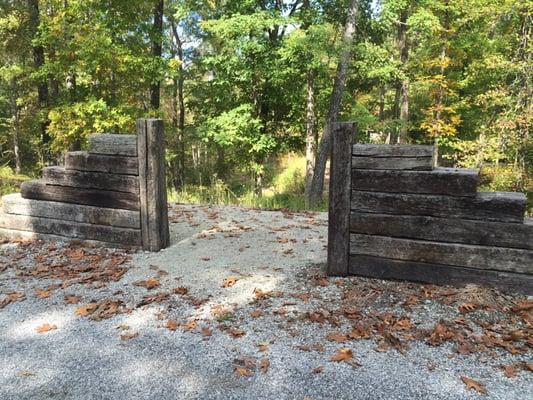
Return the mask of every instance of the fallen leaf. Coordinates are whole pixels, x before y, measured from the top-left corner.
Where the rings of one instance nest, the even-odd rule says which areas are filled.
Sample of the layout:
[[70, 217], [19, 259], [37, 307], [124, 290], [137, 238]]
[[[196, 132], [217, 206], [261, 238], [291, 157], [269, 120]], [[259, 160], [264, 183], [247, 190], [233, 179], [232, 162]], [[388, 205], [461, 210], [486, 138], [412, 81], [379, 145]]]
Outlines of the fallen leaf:
[[120, 339], [123, 341], [127, 341], [138, 337], [139, 335], [139, 333], [137, 332], [130, 332], [132, 333], [127, 333], [120, 336]]
[[58, 329], [57, 328], [57, 326], [52, 324], [44, 323], [36, 328], [36, 332], [39, 333], [43, 333]]
[[188, 288], [184, 287], [176, 287], [178, 288], [175, 288], [171, 291], [175, 294], [182, 295], [184, 295], [188, 294]]
[[234, 371], [237, 376], [240, 377], [248, 377], [253, 375], [253, 373], [250, 369], [242, 367], [236, 367]]
[[347, 348], [340, 348], [342, 349], [338, 349], [336, 353], [330, 358], [330, 361], [337, 362], [347, 361], [353, 358], [353, 354], [351, 349]]
[[19, 301], [23, 300], [27, 297], [22, 293], [12, 292], [13, 293], [8, 293], [5, 298], [0, 301], [0, 310], [9, 304]]
[[473, 303], [463, 303], [465, 304], [461, 304], [458, 308], [461, 313], [465, 314], [473, 311], [477, 309], [478, 305]]
[[210, 328], [204, 327], [201, 331], [202, 335], [208, 337], [212, 336], [212, 332]]
[[183, 326], [184, 330], [189, 331], [196, 329], [197, 325], [197, 322], [194, 320], [190, 320], [184, 325]]
[[18, 375], [22, 377], [29, 377], [36, 376], [37, 374], [27, 370], [23, 370], [19, 372]]
[[338, 343], [342, 343], [347, 341], [348, 339], [347, 335], [339, 333], [333, 332], [331, 333], [329, 333], [326, 337], [327, 340], [336, 342]]
[[160, 280], [155, 277], [151, 277], [147, 279], [148, 280], [134, 282], [133, 285], [143, 287], [149, 290], [153, 289], [160, 286]]
[[266, 352], [269, 348], [270, 343], [268, 342], [261, 342], [257, 344], [258, 348], [260, 352]]
[[260, 365], [260, 367], [263, 373], [266, 373], [268, 370], [270, 366], [270, 362], [269, 360], [265, 358], [266, 359], [261, 360]]
[[223, 288], [227, 288], [231, 287], [237, 283], [238, 279], [237, 277], [228, 277], [223, 280], [222, 286]]
[[169, 319], [166, 324], [166, 328], [172, 331], [178, 330], [177, 329], [179, 325], [177, 321], [172, 319]]
[[484, 394], [488, 393], [487, 392], [485, 386], [479, 382], [467, 377], [463, 376], [462, 375], [461, 379], [466, 386], [467, 389], [469, 390], [473, 389], [479, 393]]
[[251, 317], [256, 318], [264, 315], [264, 312], [260, 310], [253, 310], [255, 311], [251, 311], [250, 314]]
[[52, 295], [52, 291], [43, 289], [36, 289], [35, 294], [36, 292], [36, 296], [42, 299], [48, 298]]
[[512, 365], [501, 365], [500, 368], [504, 371], [504, 375], [508, 378], [512, 378], [516, 377], [516, 370], [515, 366], [511, 364]]
[[322, 372], [324, 368], [324, 366], [319, 366], [315, 368], [311, 371], [316, 374], [317, 374]]
[[116, 325], [116, 329], [121, 330], [123, 331], [128, 330], [131, 328], [129, 325], [125, 324], [121, 324], [117, 326]]
[[242, 330], [237, 328], [231, 328], [229, 331], [230, 335], [235, 338], [238, 338], [243, 336], [246, 334], [245, 331]]
[[80, 296], [72, 295], [66, 295], [64, 298], [65, 302], [68, 304], [76, 304], [80, 302], [81, 298]]

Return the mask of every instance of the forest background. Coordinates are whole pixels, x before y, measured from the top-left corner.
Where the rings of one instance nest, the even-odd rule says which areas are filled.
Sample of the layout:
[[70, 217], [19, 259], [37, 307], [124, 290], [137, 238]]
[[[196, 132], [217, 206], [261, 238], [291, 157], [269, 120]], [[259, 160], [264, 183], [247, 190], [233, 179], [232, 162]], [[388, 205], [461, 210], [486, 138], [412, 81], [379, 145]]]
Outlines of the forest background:
[[272, 208], [324, 209], [325, 203], [321, 196], [330, 136], [329, 121], [356, 121], [360, 142], [436, 144], [439, 165], [481, 169], [483, 189], [526, 192], [533, 203], [533, 140], [530, 135], [532, 80], [531, 46], [533, 0], [72, 0], [0, 0], [0, 193], [14, 192], [23, 180], [38, 175], [43, 166], [60, 163], [65, 151], [85, 148], [87, 136], [94, 132], [133, 133], [138, 117], [160, 117], [166, 122], [168, 185], [172, 201], [243, 205]]

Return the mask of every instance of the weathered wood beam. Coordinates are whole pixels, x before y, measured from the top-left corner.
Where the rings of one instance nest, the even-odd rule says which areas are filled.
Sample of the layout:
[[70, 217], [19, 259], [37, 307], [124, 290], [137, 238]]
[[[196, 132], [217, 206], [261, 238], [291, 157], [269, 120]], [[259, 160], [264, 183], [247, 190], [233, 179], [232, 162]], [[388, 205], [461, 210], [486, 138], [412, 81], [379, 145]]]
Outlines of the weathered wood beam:
[[469, 268], [533, 274], [533, 251], [507, 248], [435, 242], [359, 234], [351, 234], [351, 255], [362, 255], [409, 261], [449, 265]]
[[524, 223], [510, 223], [473, 220], [438, 218], [433, 217], [364, 213], [352, 212], [351, 217], [351, 232], [355, 233], [444, 242], [488, 246], [516, 248], [533, 250], [533, 220], [528, 220]]
[[97, 240], [102, 242], [117, 243], [126, 245], [141, 246], [141, 240], [140, 229], [136, 229], [120, 228], [102, 225], [95, 225], [57, 219], [19, 215], [0, 213], [0, 228], [40, 233], [57, 235], [70, 238], [93, 240]]
[[456, 218], [508, 222], [523, 222], [526, 209], [526, 196], [522, 193], [492, 192], [479, 192], [475, 198], [458, 197], [438, 195], [404, 194], [352, 191], [352, 210], [360, 212], [381, 213], [399, 215], [419, 215], [449, 218]]
[[137, 157], [114, 156], [94, 154], [83, 152], [68, 152], [65, 156], [65, 168], [68, 170], [74, 170], [94, 172], [100, 172], [117, 174], [138, 175], [138, 161]]
[[94, 206], [107, 208], [133, 210], [139, 210], [139, 199], [136, 194], [101, 190], [76, 188], [64, 186], [48, 185], [40, 181], [26, 181], [21, 186], [21, 194], [23, 198], [30, 199], [60, 202]]
[[350, 260], [350, 273], [355, 275], [374, 278], [412, 281], [436, 284], [463, 286], [469, 283], [473, 283], [484, 286], [501, 288], [528, 295], [533, 295], [533, 275], [465, 268], [440, 264], [397, 260], [361, 255], [351, 255]]
[[410, 158], [406, 157], [366, 157], [352, 156], [352, 167], [359, 169], [390, 170], [433, 170], [433, 160], [429, 157], [414, 157]]
[[349, 257], [349, 235], [350, 213], [351, 181], [351, 149], [352, 139], [355, 133], [355, 125], [352, 123], [337, 123], [332, 127], [333, 131], [332, 138], [329, 195], [328, 249], [327, 266], [327, 273], [331, 276], [346, 276], [348, 273]]
[[109, 155], [130, 156], [137, 156], [137, 138], [135, 135], [115, 134], [93, 134], [89, 136], [89, 153]]
[[137, 121], [138, 139], [139, 170], [140, 188], [140, 202], [142, 241], [144, 250], [158, 251], [169, 246], [170, 241], [168, 219], [168, 211], [166, 185], [164, 128], [162, 120], [154, 119], [141, 119]]
[[433, 157], [433, 146], [429, 145], [392, 145], [380, 144], [376, 145], [370, 144], [354, 144], [352, 147], [352, 154], [356, 156], [385, 158], [390, 157], [405, 157], [409, 158], [424, 157]]
[[455, 196], [476, 197], [478, 178], [478, 171], [467, 169], [441, 168], [437, 168], [431, 171], [417, 171], [354, 169], [352, 171], [352, 186], [355, 190], [380, 192], [399, 193], [440, 194]]
[[137, 176], [131, 175], [124, 175], [108, 173], [79, 171], [75, 170], [68, 170], [61, 167], [53, 166], [55, 167], [47, 167], [43, 169], [43, 182], [52, 185], [67, 186], [90, 189], [98, 189], [139, 194], [139, 180]]
[[5, 195], [2, 199], [3, 207], [3, 211], [8, 214], [12, 214], [57, 219], [68, 221], [92, 224], [136, 229], [140, 229], [140, 215], [139, 211], [95, 207], [91, 206], [39, 200], [24, 199], [18, 194]]

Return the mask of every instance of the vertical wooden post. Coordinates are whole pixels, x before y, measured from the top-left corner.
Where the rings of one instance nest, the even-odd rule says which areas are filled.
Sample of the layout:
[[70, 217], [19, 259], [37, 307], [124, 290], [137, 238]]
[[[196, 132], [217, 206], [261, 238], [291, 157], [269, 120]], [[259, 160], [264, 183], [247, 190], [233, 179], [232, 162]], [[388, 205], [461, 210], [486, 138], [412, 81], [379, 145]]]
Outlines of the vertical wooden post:
[[169, 232], [165, 167], [165, 145], [163, 121], [158, 119], [141, 119], [137, 120], [140, 194], [141, 231], [143, 250], [157, 251], [169, 246]]
[[355, 124], [351, 122], [344, 122], [342, 123], [335, 123], [332, 127], [332, 140], [330, 170], [329, 201], [328, 238], [328, 247], [327, 274], [331, 276], [347, 276], [349, 267], [350, 235], [351, 168], [352, 148], [353, 137], [355, 133]]

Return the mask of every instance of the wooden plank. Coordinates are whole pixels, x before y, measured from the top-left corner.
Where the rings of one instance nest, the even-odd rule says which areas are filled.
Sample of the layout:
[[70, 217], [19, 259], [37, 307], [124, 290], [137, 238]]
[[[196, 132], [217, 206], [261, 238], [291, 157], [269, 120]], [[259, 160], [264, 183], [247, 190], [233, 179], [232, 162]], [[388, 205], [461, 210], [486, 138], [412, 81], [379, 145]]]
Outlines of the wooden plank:
[[144, 250], [156, 251], [169, 246], [170, 238], [169, 233], [166, 182], [164, 129], [162, 120], [154, 119], [138, 120], [138, 143], [140, 190], [141, 227]]
[[96, 240], [111, 243], [117, 243], [134, 246], [140, 246], [141, 242], [140, 229], [136, 229], [118, 228], [109, 226], [88, 224], [57, 219], [46, 218], [0, 213], [0, 228], [35, 232], [37, 233], [50, 234], [85, 240]]
[[434, 152], [432, 145], [394, 145], [380, 144], [376, 145], [372, 144], [354, 144], [352, 147], [352, 153], [354, 156], [373, 157], [404, 157], [413, 158], [420, 157], [433, 157]]
[[92, 189], [75, 188], [64, 186], [48, 185], [40, 181], [26, 181], [21, 186], [21, 194], [23, 198], [30, 199], [52, 201], [64, 203], [69, 203], [94, 206], [106, 208], [133, 210], [139, 210], [139, 199], [136, 194]]
[[89, 136], [89, 153], [109, 155], [130, 156], [137, 157], [137, 138], [135, 135], [115, 134], [93, 134]]
[[351, 216], [351, 232], [365, 234], [435, 241], [450, 243], [457, 243], [477, 245], [528, 249], [533, 251], [533, 224], [529, 222], [524, 224], [455, 219], [438, 218], [423, 216], [417, 216], [359, 213], [354, 212]]
[[349, 256], [349, 234], [351, 191], [351, 149], [352, 139], [355, 133], [355, 127], [354, 123], [336, 123], [333, 127], [331, 157], [329, 192], [328, 248], [327, 267], [327, 274], [331, 276], [346, 276], [348, 272]]
[[395, 193], [441, 194], [455, 196], [475, 197], [477, 193], [478, 177], [478, 172], [470, 169], [437, 168], [431, 171], [417, 171], [354, 169], [352, 171], [352, 187], [357, 190], [362, 191], [369, 191]]
[[5, 195], [2, 199], [4, 213], [58, 219], [75, 222], [100, 225], [107, 225], [117, 227], [140, 229], [140, 215], [138, 211], [95, 207], [83, 205], [47, 201], [24, 199], [18, 194]]
[[94, 172], [100, 172], [130, 175], [138, 175], [138, 161], [137, 157], [112, 156], [106, 155], [93, 154], [85, 152], [68, 152], [65, 156], [65, 168], [68, 170], [74, 170]]
[[475, 198], [457, 197], [438, 195], [406, 194], [401, 194], [356, 191], [352, 192], [352, 211], [401, 215], [419, 215], [449, 218], [456, 218], [508, 222], [523, 222], [526, 208], [526, 196], [522, 193], [492, 192], [479, 192]]
[[403, 280], [436, 284], [463, 286], [469, 283], [473, 283], [484, 286], [501, 288], [528, 295], [533, 295], [533, 275], [506, 272], [482, 270], [458, 267], [447, 265], [395, 260], [379, 257], [373, 257], [353, 254], [350, 258], [350, 274], [381, 279]]
[[61, 167], [54, 166], [52, 167], [47, 167], [43, 169], [43, 177], [42, 181], [47, 184], [54, 185], [67, 186], [90, 189], [98, 189], [139, 194], [139, 181], [137, 176], [95, 172], [89, 172], [73, 170], [67, 170]]
[[432, 157], [410, 157], [412, 158], [404, 157], [366, 157], [352, 156], [352, 168], [363, 169], [388, 170], [432, 170], [434, 165]]
[[435, 242], [359, 234], [351, 234], [350, 240], [351, 254], [356, 254], [402, 260], [441, 264], [487, 270], [497, 270], [501, 271], [533, 274], [533, 251], [527, 250], [485, 246]]
[[74, 239], [67, 237], [57, 235], [10, 229], [0, 228], [0, 237], [9, 240], [16, 240], [20, 239], [33, 240], [39, 240], [57, 242], [61, 241], [68, 242], [75, 240], [85, 246], [96, 247], [102, 247], [122, 249], [129, 249], [136, 248], [139, 246], [123, 245], [125, 244], [104, 242], [95, 240], [90, 240]]

